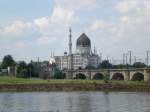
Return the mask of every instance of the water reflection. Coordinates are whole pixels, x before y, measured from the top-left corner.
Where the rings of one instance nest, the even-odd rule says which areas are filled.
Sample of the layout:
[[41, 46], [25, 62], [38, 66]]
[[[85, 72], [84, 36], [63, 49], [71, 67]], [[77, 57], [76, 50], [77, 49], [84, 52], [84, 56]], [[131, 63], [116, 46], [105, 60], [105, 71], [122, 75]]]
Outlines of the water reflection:
[[0, 112], [150, 112], [150, 93], [143, 93], [123, 92], [43, 92], [35, 93], [37, 92], [33, 92], [29, 93], [0, 93]]
[[77, 98], [76, 100], [78, 101], [75, 103], [77, 108], [76, 110], [79, 110], [76, 112], [91, 112], [91, 103], [90, 105], [91, 101], [91, 95], [86, 93], [81, 93]]
[[105, 106], [106, 112], [110, 112], [110, 103], [109, 92], [104, 92], [104, 98], [105, 104], [104, 102]]

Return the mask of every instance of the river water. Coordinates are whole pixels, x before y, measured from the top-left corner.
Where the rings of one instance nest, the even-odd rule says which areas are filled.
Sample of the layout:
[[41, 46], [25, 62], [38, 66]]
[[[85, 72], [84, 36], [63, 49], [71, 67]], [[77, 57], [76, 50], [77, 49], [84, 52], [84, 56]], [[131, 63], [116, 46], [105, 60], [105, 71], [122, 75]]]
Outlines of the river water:
[[27, 92], [23, 93], [0, 93], [0, 112], [150, 112], [150, 93], [146, 93], [126, 92], [77, 92]]

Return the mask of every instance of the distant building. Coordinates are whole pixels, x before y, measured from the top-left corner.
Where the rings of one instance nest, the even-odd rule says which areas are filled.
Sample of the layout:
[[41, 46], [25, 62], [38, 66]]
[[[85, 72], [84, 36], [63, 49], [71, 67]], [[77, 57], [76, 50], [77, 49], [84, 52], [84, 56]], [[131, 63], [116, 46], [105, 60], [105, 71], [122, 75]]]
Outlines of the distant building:
[[8, 69], [1, 69], [0, 71], [0, 75], [8, 75]]
[[59, 68], [61, 70], [67, 69], [71, 70], [72, 69], [84, 69], [88, 66], [91, 66], [97, 68], [97, 67], [100, 62], [100, 57], [96, 52], [95, 47], [93, 52], [92, 50], [91, 47], [91, 42], [87, 35], [84, 33], [80, 35], [76, 42], [76, 50], [73, 54], [72, 51], [72, 40], [71, 29], [68, 31], [70, 32], [69, 39], [69, 53], [68, 55], [66, 51], [63, 56], [54, 56], [55, 63], [58, 69]]

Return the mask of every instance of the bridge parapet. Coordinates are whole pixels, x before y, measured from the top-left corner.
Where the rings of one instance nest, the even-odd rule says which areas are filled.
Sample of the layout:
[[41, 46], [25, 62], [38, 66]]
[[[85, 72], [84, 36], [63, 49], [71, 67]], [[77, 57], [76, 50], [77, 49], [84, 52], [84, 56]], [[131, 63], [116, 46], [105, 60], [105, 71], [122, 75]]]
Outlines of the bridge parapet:
[[[85, 75], [86, 79], [93, 79], [93, 78], [96, 74], [100, 74], [104, 76], [105, 76], [105, 73], [108, 72], [110, 73], [110, 79], [115, 79], [113, 78], [115, 74], [116, 76], [115, 75], [117, 81], [119, 78], [123, 77], [123, 80], [134, 80], [132, 79], [136, 80], [136, 77], [141, 77], [143, 79], [139, 79], [137, 78], [137, 80], [141, 80], [148, 81], [150, 80], [150, 68], [140, 68], [138, 69], [106, 69], [90, 70], [72, 70], [71, 73], [72, 71], [72, 76], [70, 77], [75, 78], [77, 74], [80, 74]], [[69, 71], [63, 71], [67, 74], [71, 72]], [[118, 76], [118, 79], [117, 78]]]

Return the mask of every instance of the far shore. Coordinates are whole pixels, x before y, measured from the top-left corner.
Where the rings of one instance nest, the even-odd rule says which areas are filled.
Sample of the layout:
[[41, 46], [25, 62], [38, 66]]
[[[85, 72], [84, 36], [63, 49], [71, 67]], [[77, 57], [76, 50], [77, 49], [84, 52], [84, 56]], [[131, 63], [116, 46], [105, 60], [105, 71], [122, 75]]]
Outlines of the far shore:
[[102, 80], [62, 80], [46, 80], [38, 79], [40, 80], [27, 79], [11, 77], [0, 77], [0, 92], [32, 92], [49, 91], [113, 91], [136, 92], [150, 92], [150, 82], [145, 82], [127, 81], [110, 81], [107, 83], [106, 83]]
[[50, 84], [46, 83], [48, 84], [0, 84], [0, 92], [35, 92], [58, 91], [116, 91], [123, 92], [121, 91], [126, 92], [150, 92], [150, 85], [145, 85], [147, 86], [143, 85], [137, 86], [131, 84], [129, 85], [123, 84], [103, 83], [102, 84], [98, 83], [86, 83], [88, 84], [84, 83], [85, 84], [79, 83], [73, 83], [75, 84], [69, 83], [71, 84], [67, 83], [66, 84], [64, 83], [48, 83]]

